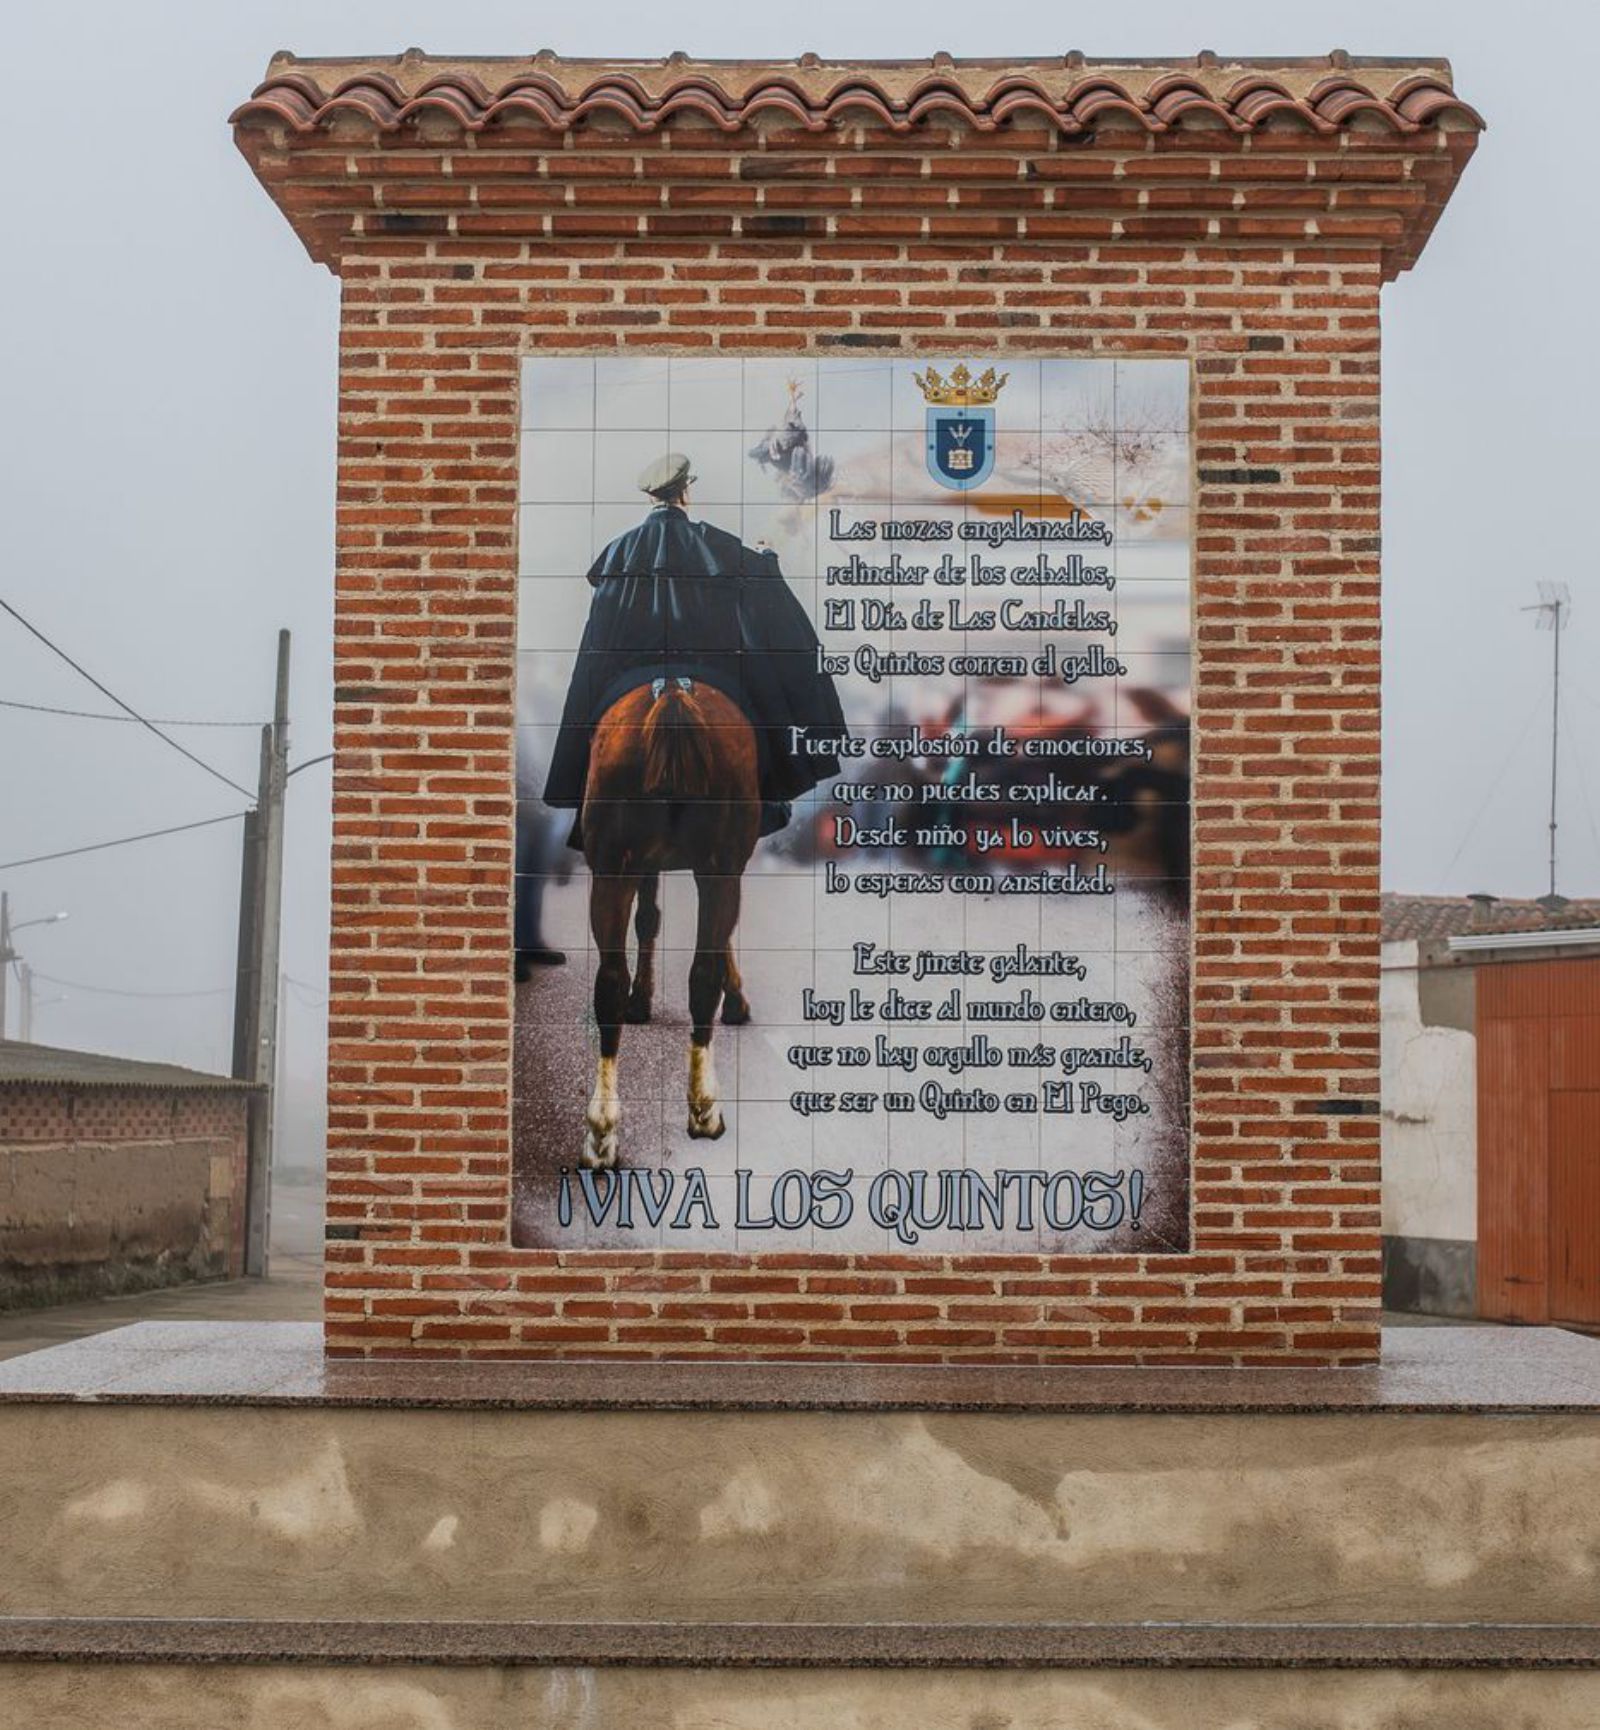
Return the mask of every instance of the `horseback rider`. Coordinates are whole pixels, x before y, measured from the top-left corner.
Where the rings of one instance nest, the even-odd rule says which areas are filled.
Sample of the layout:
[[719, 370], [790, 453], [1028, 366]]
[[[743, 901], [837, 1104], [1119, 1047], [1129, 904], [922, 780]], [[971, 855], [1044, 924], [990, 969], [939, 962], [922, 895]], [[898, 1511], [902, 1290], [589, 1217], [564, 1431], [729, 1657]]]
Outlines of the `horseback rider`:
[[[688, 515], [693, 476], [689, 457], [674, 451], [646, 467], [638, 486], [654, 503], [642, 523], [607, 544], [586, 576], [594, 592], [553, 752], [543, 798], [553, 808], [578, 810], [583, 803], [592, 730], [604, 712], [628, 690], [662, 679], [700, 680], [720, 690], [743, 710], [756, 732], [760, 753], [763, 836], [784, 828], [793, 813], [789, 801], [840, 770], [834, 744], [847, 734], [833, 678], [819, 667], [819, 642], [804, 609], [784, 579], [774, 551], [746, 546], [736, 535]], [[576, 822], [567, 845], [583, 845]]]

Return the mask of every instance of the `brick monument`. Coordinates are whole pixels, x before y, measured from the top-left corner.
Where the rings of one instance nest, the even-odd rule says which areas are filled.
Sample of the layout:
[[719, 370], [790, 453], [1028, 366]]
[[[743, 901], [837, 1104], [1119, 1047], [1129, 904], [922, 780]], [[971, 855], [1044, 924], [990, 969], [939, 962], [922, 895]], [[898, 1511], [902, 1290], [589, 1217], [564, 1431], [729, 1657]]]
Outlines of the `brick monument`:
[[[239, 146], [311, 255], [341, 282], [327, 1347], [331, 1354], [1323, 1365], [1371, 1362], [1378, 1354], [1379, 308], [1381, 286], [1415, 263], [1482, 129], [1440, 61], [1091, 60], [755, 63], [456, 60], [411, 53], [368, 62], [278, 58], [233, 121]], [[960, 398], [970, 415], [1044, 398], [1019, 437], [1049, 436], [1049, 393], [1101, 366], [1126, 406], [1165, 365], [1182, 414], [1161, 426], [1180, 469], [1183, 533], [1137, 580], [1177, 570], [1193, 603], [1182, 699], [1192, 692], [1193, 796], [1185, 757], [1184, 1006], [1160, 1044], [1183, 1098], [1169, 1115], [1165, 1239], [1022, 1236], [897, 1242], [877, 1193], [871, 1231], [759, 1241], [748, 1231], [639, 1240], [545, 1239], [515, 1216], [512, 972], [519, 664], [555, 649], [517, 609], [553, 517], [532, 517], [526, 453], [542, 437], [542, 464], [658, 424], [538, 419], [544, 379], [665, 378], [664, 392], [791, 375], [790, 409], [808, 414], [844, 361], [883, 364], [896, 389], [933, 359], [1006, 372], [1009, 396]], [[1002, 1115], [967, 1123], [950, 1181], [1004, 1155], [1009, 1136], [1051, 1133]], [[848, 493], [810, 473], [802, 510], [848, 534]], [[742, 1166], [762, 1159], [755, 1094], [730, 1108]], [[578, 1194], [583, 1106], [574, 1086], [560, 1180]], [[1102, 511], [1138, 537], [1139, 499], [1113, 483]], [[924, 402], [895, 399], [885, 439], [920, 425]], [[1026, 929], [1047, 944], [1073, 915], [1051, 902]], [[1135, 1142], [1107, 1135], [1108, 1184], [1122, 1182]], [[622, 1039], [623, 1136], [630, 1134], [629, 1053], [643, 1050], [632, 1027]], [[764, 896], [783, 919], [771, 877], [746, 879], [746, 921]], [[800, 1131], [813, 1165], [845, 1124]], [[748, 477], [728, 505], [754, 546]], [[1051, 516], [1034, 483], [1014, 521]], [[894, 1124], [870, 1143], [895, 1170]]]

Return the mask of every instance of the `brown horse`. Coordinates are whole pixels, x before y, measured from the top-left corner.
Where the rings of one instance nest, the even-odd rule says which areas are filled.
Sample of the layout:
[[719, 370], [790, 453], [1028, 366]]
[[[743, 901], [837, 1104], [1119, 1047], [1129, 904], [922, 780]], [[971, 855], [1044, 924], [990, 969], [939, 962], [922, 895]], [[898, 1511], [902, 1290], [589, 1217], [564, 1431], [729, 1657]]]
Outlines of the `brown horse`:
[[[730, 946], [740, 909], [741, 876], [758, 840], [760, 806], [757, 743], [752, 726], [735, 703], [716, 688], [684, 679], [665, 679], [627, 692], [604, 713], [594, 734], [581, 817], [584, 850], [592, 875], [589, 924], [599, 955], [593, 995], [601, 1049], [581, 1163], [588, 1168], [613, 1168], [618, 1157], [620, 1110], [617, 1071], [622, 1025], [650, 1021], [655, 945], [660, 926], [659, 875], [665, 870], [692, 870], [698, 893], [697, 941], [689, 978], [690, 1034], [687, 1131], [693, 1139], [717, 1139], [725, 1130], [710, 1047], [718, 1007], [726, 1024], [742, 1024], [750, 1015]], [[638, 962], [630, 985], [626, 933], [637, 899]]]

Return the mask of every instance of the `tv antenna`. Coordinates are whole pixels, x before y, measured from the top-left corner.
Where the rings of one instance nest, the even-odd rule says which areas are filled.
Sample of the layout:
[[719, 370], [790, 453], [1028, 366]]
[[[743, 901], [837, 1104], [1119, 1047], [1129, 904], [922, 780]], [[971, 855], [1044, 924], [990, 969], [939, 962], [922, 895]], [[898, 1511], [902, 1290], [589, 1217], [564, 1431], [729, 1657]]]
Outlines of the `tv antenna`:
[[1520, 609], [1536, 613], [1536, 628], [1552, 632], [1553, 641], [1552, 724], [1551, 728], [1549, 846], [1549, 882], [1548, 901], [1557, 902], [1557, 809], [1560, 657], [1561, 633], [1571, 611], [1570, 587], [1564, 583], [1539, 581], [1537, 585], [1540, 599], [1536, 604]]

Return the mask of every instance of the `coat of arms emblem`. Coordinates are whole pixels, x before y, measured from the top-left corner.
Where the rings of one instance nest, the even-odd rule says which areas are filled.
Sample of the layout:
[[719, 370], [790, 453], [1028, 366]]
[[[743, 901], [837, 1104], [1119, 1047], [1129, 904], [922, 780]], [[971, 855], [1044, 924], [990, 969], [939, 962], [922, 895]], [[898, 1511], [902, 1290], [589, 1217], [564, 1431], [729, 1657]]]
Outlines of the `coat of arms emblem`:
[[989, 477], [995, 462], [995, 401], [1009, 376], [990, 367], [980, 376], [974, 376], [964, 362], [957, 365], [946, 380], [932, 367], [913, 375], [928, 404], [926, 419], [926, 455], [929, 474], [941, 485], [954, 490], [971, 490]]

